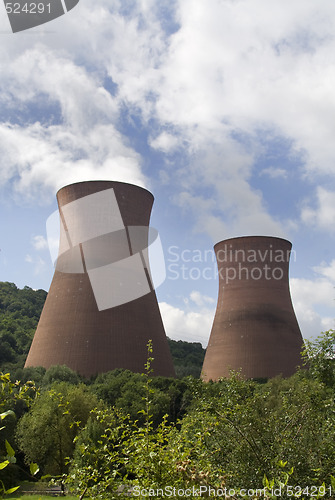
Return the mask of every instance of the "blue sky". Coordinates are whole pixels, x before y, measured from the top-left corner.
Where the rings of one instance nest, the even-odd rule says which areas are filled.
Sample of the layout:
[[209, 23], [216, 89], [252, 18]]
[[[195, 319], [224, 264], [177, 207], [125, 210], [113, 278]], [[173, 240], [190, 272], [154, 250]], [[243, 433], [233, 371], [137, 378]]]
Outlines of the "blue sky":
[[[156, 290], [167, 333], [171, 338], [207, 343], [215, 310], [218, 283], [215, 277], [216, 266], [208, 252], [216, 242], [232, 237], [257, 234], [283, 237], [292, 241], [295, 257], [290, 264], [290, 287], [295, 310], [303, 335], [310, 338], [334, 326], [335, 244], [335, 5], [333, 0], [267, 0], [169, 0], [80, 0], [79, 4], [67, 14], [45, 25], [13, 35], [4, 7], [0, 11], [0, 280], [48, 290], [53, 270], [46, 243], [45, 221], [57, 207], [55, 193], [61, 187], [75, 181], [102, 179], [130, 182], [148, 188], [155, 197], [151, 223], [160, 233], [167, 265], [167, 280]], [[171, 267], [172, 252], [185, 257], [186, 274], [177, 278]], [[203, 268], [213, 265], [213, 279], [203, 279]], [[203, 262], [192, 262], [193, 251], [203, 254]]]

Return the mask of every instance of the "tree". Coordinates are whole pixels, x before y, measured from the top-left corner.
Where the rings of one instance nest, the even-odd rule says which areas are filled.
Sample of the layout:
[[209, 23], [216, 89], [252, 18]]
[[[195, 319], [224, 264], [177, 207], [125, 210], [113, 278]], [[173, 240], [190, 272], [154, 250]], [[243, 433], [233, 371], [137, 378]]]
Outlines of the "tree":
[[195, 378], [199, 378], [201, 371], [206, 350], [202, 347], [201, 343], [195, 342], [191, 343], [185, 341], [168, 339], [168, 342], [173, 360], [177, 377], [180, 378], [190, 375], [194, 376]]
[[17, 441], [20, 448], [25, 454], [26, 462], [37, 462], [44, 473], [54, 475], [64, 474], [67, 470], [66, 458], [72, 456], [74, 448], [74, 439], [81, 428], [85, 426], [92, 409], [98, 405], [98, 400], [83, 384], [76, 386], [63, 382], [53, 384], [50, 390], [43, 392], [33, 405], [30, 411], [20, 419], [17, 430]]
[[329, 330], [324, 332], [314, 340], [305, 340], [305, 347], [302, 354], [306, 365], [309, 369], [311, 376], [317, 380], [325, 384], [329, 387], [335, 387], [335, 330]]
[[[18, 488], [10, 486], [17, 483], [18, 477], [18, 467], [14, 449], [12, 446], [14, 440], [13, 438], [16, 422], [16, 414], [28, 409], [32, 402], [36, 394], [36, 388], [32, 382], [25, 384], [18, 382], [12, 383], [9, 373], [4, 374], [0, 372], [0, 442], [0, 494], [8, 494]], [[38, 468], [35, 464], [31, 464], [30, 471], [32, 475], [36, 473]], [[3, 421], [6, 417], [6, 426], [3, 425]]]
[[44, 303], [47, 293], [42, 290], [34, 290], [26, 286], [22, 290], [17, 288], [15, 284], [7, 282], [0, 282], [0, 370], [13, 372], [12, 371], [19, 367], [23, 367]]
[[70, 384], [75, 385], [79, 383], [80, 379], [79, 375], [74, 371], [65, 365], [54, 365], [47, 369], [43, 378], [42, 382], [43, 386], [51, 386], [55, 382], [67, 382]]

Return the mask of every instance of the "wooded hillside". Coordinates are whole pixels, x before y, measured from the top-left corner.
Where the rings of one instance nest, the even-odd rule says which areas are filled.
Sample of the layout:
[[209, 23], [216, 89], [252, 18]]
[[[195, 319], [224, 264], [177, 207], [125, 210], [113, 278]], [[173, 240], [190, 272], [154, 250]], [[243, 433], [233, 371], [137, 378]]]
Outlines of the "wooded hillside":
[[[34, 335], [47, 294], [44, 290], [34, 290], [27, 286], [20, 290], [14, 283], [4, 282], [0, 282], [0, 371], [9, 371], [13, 374], [18, 369], [23, 367], [27, 355]], [[177, 376], [180, 378], [184, 376], [191, 375], [199, 378], [205, 353], [200, 343], [191, 343], [183, 341], [168, 340]]]

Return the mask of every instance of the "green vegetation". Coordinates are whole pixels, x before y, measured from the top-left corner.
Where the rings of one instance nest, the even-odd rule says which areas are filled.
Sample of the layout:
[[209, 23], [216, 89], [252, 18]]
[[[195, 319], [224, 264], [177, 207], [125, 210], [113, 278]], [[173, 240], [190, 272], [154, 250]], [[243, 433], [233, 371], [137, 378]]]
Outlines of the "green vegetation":
[[[120, 370], [106, 374], [92, 382], [80, 383], [73, 379], [74, 374], [62, 367], [54, 368], [51, 377], [45, 372], [39, 392], [31, 385], [11, 382], [8, 375], [2, 375], [1, 408], [15, 406], [15, 402], [23, 401], [25, 405], [23, 415], [17, 420], [9, 438], [17, 456], [24, 455], [26, 467], [32, 461], [39, 461], [40, 476], [48, 473], [57, 478], [63, 477], [68, 490], [79, 497], [84, 494], [85, 498], [116, 499], [128, 495], [130, 490], [143, 497], [150, 492], [159, 498], [176, 487], [176, 498], [183, 498], [185, 491], [193, 488], [197, 493], [202, 487], [202, 497], [211, 488], [221, 494], [226, 489], [235, 490], [234, 498], [242, 498], [241, 489], [263, 489], [257, 498], [274, 498], [272, 490], [281, 490], [281, 498], [335, 498], [335, 386], [330, 383], [335, 374], [335, 363], [330, 355], [335, 332], [330, 330], [308, 346], [308, 369], [299, 371], [288, 379], [277, 377], [261, 384], [251, 380], [243, 380], [237, 373], [216, 383], [206, 383], [192, 377], [177, 380], [151, 377], [151, 361], [154, 356], [149, 345], [146, 373], [142, 375]], [[184, 400], [184, 408], [175, 419], [160, 392], [166, 396], [170, 387], [172, 394], [179, 389], [179, 400]], [[13, 463], [0, 471], [0, 477], [7, 490], [18, 482], [7, 470], [18, 466]], [[1, 461], [8, 460], [8, 447], [2, 445]], [[56, 381], [56, 375], [62, 379], [66, 375], [71, 381]]]
[[[44, 290], [34, 290], [28, 287], [19, 290], [14, 283], [0, 282], [0, 370], [4, 372], [9, 371], [15, 378], [29, 380], [29, 372], [23, 373], [22, 369], [32, 341], [47, 294]], [[170, 349], [178, 378], [190, 375], [199, 378], [205, 353], [200, 343], [192, 343], [168, 339]], [[39, 377], [34, 370], [34, 381], [37, 375], [39, 382], [44, 374], [42, 369]], [[53, 376], [49, 371], [49, 377]], [[78, 379], [78, 375], [72, 374]], [[57, 380], [61, 379], [57, 375]]]
[[175, 341], [168, 338], [168, 341], [176, 372], [176, 377], [181, 378], [190, 375], [196, 378], [200, 376], [205, 354], [205, 350], [200, 343], [191, 343], [184, 341]]
[[[50, 495], [44, 496], [46, 495], [23, 495], [17, 494], [19, 495], [14, 494], [7, 497], [10, 499], [17, 500], [49, 500], [54, 497], [51, 497]], [[78, 500], [78, 497], [76, 496], [70, 496], [66, 495], [66, 500]]]
[[22, 290], [17, 288], [15, 284], [6, 282], [0, 282], [0, 366], [2, 371], [14, 371], [19, 367], [23, 367], [45, 300], [47, 295], [45, 291], [41, 290], [35, 291], [28, 287], [24, 287]]
[[[194, 488], [191, 498], [197, 496], [208, 497], [210, 489], [223, 497], [225, 491], [234, 490], [233, 498], [260, 498], [269, 500], [276, 497], [309, 499], [314, 498], [335, 498], [335, 366], [334, 355], [335, 331], [331, 330], [313, 341], [307, 342], [304, 354], [306, 367], [287, 379], [277, 377], [262, 383], [252, 380], [243, 380], [238, 373], [214, 383], [205, 383], [193, 375], [177, 379], [153, 376], [151, 366], [154, 353], [148, 344], [148, 358], [144, 374], [136, 374], [126, 370], [115, 370], [85, 381], [67, 367], [24, 369], [17, 366], [12, 376], [2, 372], [0, 390], [0, 413], [4, 422], [0, 421], [0, 482], [3, 494], [25, 481], [34, 481], [34, 472], [39, 482], [32, 484], [32, 489], [45, 488], [45, 474], [53, 477], [55, 482], [64, 481], [69, 493], [77, 497], [107, 500], [126, 497], [132, 491], [133, 496], [164, 498], [175, 488], [174, 498], [184, 498]], [[201, 350], [196, 343], [189, 351], [190, 364], [200, 359]], [[187, 345], [176, 342], [177, 347], [187, 356]], [[261, 489], [258, 495], [242, 491]], [[10, 498], [25, 498], [18, 495], [18, 489]], [[174, 359], [183, 358], [174, 352]]]

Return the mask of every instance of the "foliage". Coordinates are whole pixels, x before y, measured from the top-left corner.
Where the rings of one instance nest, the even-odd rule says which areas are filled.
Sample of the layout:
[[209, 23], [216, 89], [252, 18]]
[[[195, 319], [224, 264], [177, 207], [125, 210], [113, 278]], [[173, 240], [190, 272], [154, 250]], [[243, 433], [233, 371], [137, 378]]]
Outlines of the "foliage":
[[316, 339], [310, 340], [305, 340], [305, 347], [302, 354], [303, 354], [305, 365], [309, 367], [309, 372], [312, 377], [330, 387], [335, 387], [335, 330], [329, 330], [320, 334]]
[[259, 488], [265, 475], [270, 478], [277, 477], [281, 472], [280, 462], [286, 460], [289, 468], [295, 466], [290, 480], [293, 485], [329, 483], [334, 468], [335, 452], [335, 423], [334, 398], [323, 385], [307, 378], [303, 372], [289, 379], [276, 378], [263, 385], [257, 385], [253, 382], [240, 380], [235, 376], [216, 385], [219, 390], [217, 395], [204, 394], [192, 411], [183, 420], [180, 431], [181, 439], [185, 442], [192, 442], [194, 436], [202, 436], [206, 459], [210, 461], [210, 470], [221, 467], [225, 472], [225, 482], [228, 488]]
[[[8, 467], [8, 466], [11, 462], [15, 462], [15, 453], [13, 449], [7, 440], [6, 439], [5, 443], [7, 454], [7, 455], [4, 460], [0, 461], [0, 471], [1, 471]], [[3, 480], [1, 478], [0, 480], [0, 496], [6, 495], [10, 494], [14, 492], [18, 489], [18, 487], [14, 487], [7, 489], [6, 488]], [[0, 422], [1, 422], [7, 417], [14, 413], [9, 410], [0, 414]], [[4, 427], [1, 427], [0, 430], [4, 430]]]
[[[14, 449], [6, 437], [7, 434], [13, 435], [13, 423], [15, 423], [15, 412], [11, 409], [4, 411], [5, 408], [28, 409], [34, 399], [36, 391], [33, 381], [23, 385], [18, 381], [14, 383], [11, 382], [9, 374], [0, 373], [1, 388], [0, 397], [0, 429], [1, 433], [0, 446], [0, 496], [5, 495], [9, 495], [17, 490], [19, 486], [9, 487], [5, 485], [12, 483], [17, 476], [15, 468], [18, 468]], [[30, 464], [30, 470], [31, 476], [35, 475], [38, 471], [38, 466], [35, 464]], [[2, 423], [6, 419], [10, 424], [5, 427]]]
[[42, 290], [35, 291], [28, 287], [22, 289], [18, 289], [15, 284], [7, 282], [0, 282], [0, 369], [4, 371], [11, 370], [23, 365], [31, 343], [46, 297], [46, 292]]
[[[43, 473], [68, 474], [68, 484], [77, 492], [93, 498], [118, 498], [140, 489], [205, 487], [218, 488], [264, 488], [263, 498], [274, 498], [272, 490], [277, 487], [289, 488], [302, 498], [309, 496], [298, 487], [335, 487], [334, 471], [335, 455], [335, 399], [334, 330], [326, 331], [318, 339], [306, 342], [304, 354], [307, 367], [288, 379], [279, 377], [260, 383], [244, 380], [234, 372], [229, 379], [206, 383], [191, 376], [180, 379], [151, 376], [152, 354], [150, 344], [145, 376], [124, 370], [116, 370], [85, 381], [70, 369], [61, 367], [21, 369], [20, 357], [28, 344], [20, 334], [20, 310], [17, 305], [25, 292], [24, 327], [31, 337], [34, 329], [29, 330], [30, 320], [38, 321], [33, 311], [41, 306], [43, 295], [30, 289], [19, 290], [12, 284], [0, 284], [0, 340], [4, 344], [5, 364], [14, 368], [13, 379], [6, 373], [1, 375], [0, 412], [6, 415], [6, 425], [0, 433], [0, 463], [4, 464], [0, 474], [6, 488], [14, 484], [8, 473], [16, 466], [11, 461], [20, 461], [24, 453], [26, 462], [39, 462]], [[198, 363], [203, 353], [200, 344], [169, 341], [175, 364], [180, 367], [184, 361], [189, 374]], [[39, 397], [31, 380], [36, 380], [41, 388]], [[30, 311], [28, 303], [35, 299], [35, 306]], [[18, 426], [16, 444], [14, 437], [17, 420]], [[22, 382], [15, 382], [17, 376]]]
[[197, 342], [176, 341], [168, 338], [168, 342], [170, 349], [177, 377], [180, 378], [190, 375], [196, 378], [200, 377], [202, 367], [206, 350], [202, 347], [201, 343]]
[[99, 403], [96, 397], [83, 385], [73, 386], [64, 382], [53, 384], [49, 390], [43, 392], [34, 403], [29, 413], [25, 414], [19, 421], [16, 436], [20, 448], [25, 454], [26, 462], [37, 462], [45, 474], [57, 475], [64, 474], [67, 470], [66, 462], [68, 457], [72, 456], [74, 445], [74, 440], [80, 429], [85, 426], [91, 411]]
[[[10, 495], [10, 499], [13, 500], [50, 500], [50, 495], [40, 495], [42, 494], [37, 495], [33, 495], [29, 494], [26, 495], [18, 494], [18, 495], [15, 493]], [[66, 500], [78, 500], [78, 497], [75, 497], [66, 495]]]
[[37, 390], [33, 381], [28, 381], [24, 384], [19, 381], [12, 382], [9, 373], [4, 373], [0, 372], [0, 411], [3, 411], [4, 407], [15, 411], [22, 406], [26, 409], [31, 405], [35, 398], [37, 393]]
[[[74, 458], [72, 462], [68, 481], [70, 486], [78, 492], [85, 491], [93, 498], [118, 498], [123, 495], [128, 496], [131, 490], [160, 488], [168, 486], [179, 487], [186, 485], [203, 484], [207, 482], [210, 476], [215, 477], [209, 470], [203, 472], [191, 463], [191, 456], [197, 446], [192, 443], [191, 448], [179, 439], [179, 432], [174, 424], [169, 423], [165, 415], [158, 427], [154, 426], [152, 411], [152, 397], [155, 393], [151, 376], [152, 350], [151, 343], [148, 343], [148, 359], [143, 383], [144, 393], [142, 408], [139, 413], [144, 417], [142, 425], [138, 421], [132, 421], [129, 416], [124, 414], [116, 408], [102, 412], [94, 412], [86, 427], [78, 437]], [[221, 480], [220, 474], [216, 479]], [[205, 455], [203, 449], [201, 455]]]
[[[142, 375], [126, 370], [117, 369], [113, 371], [98, 375], [95, 381], [91, 386], [92, 391], [109, 406], [114, 406], [117, 408], [122, 409], [124, 413], [129, 414], [132, 420], [138, 420], [143, 423], [143, 416], [140, 412], [143, 407], [143, 398], [145, 394]], [[153, 391], [151, 395], [151, 409], [153, 417], [154, 426], [158, 426], [165, 414], [169, 414], [169, 420], [174, 421], [182, 417], [191, 401], [192, 397], [189, 387], [189, 381], [163, 377], [153, 377], [151, 385]]]
[[[44, 290], [34, 290], [27, 286], [20, 290], [14, 283], [4, 282], [0, 282], [0, 370], [5, 371], [9, 371], [13, 374], [13, 378], [17, 378], [21, 380], [25, 378], [22, 369], [32, 341], [39, 319], [47, 294]], [[170, 348], [177, 376], [179, 378], [191, 375], [199, 378], [205, 353], [200, 343], [191, 343], [183, 341], [175, 341], [168, 338], [168, 343]], [[39, 379], [37, 370], [34, 377], [29, 377], [37, 382]]]
[[[0, 372], [0, 412], [4, 415], [8, 415], [6, 422], [6, 426], [2, 427], [0, 418], [0, 426], [1, 430], [0, 441], [0, 454], [6, 447], [6, 441], [13, 443], [13, 437], [15, 430], [17, 419], [30, 408], [36, 398], [37, 392], [34, 382], [30, 381], [23, 384], [19, 381], [12, 382], [9, 373], [4, 374]], [[14, 471], [15, 467], [8, 467], [3, 475], [3, 479], [10, 480], [10, 475], [15, 475]]]
[[93, 498], [116, 498], [132, 489], [137, 492], [143, 489], [155, 491], [168, 487], [180, 489], [205, 487], [214, 489], [231, 488], [238, 492], [241, 488], [254, 489], [264, 488], [264, 498], [271, 498], [271, 491], [275, 488], [285, 488], [292, 492], [311, 485], [321, 491], [323, 486], [329, 487], [334, 475], [335, 451], [335, 419], [334, 394], [323, 384], [306, 376], [306, 372], [302, 371], [289, 379], [276, 378], [263, 385], [241, 379], [238, 374], [232, 374], [231, 378], [207, 384], [194, 380], [193, 389], [195, 397], [187, 414], [177, 425], [164, 418], [158, 426], [154, 428], [151, 411], [152, 380], [148, 374], [144, 383], [145, 393], [142, 412], [144, 425], [133, 421], [118, 409], [114, 408], [101, 413], [95, 412], [78, 438], [74, 459], [71, 463], [70, 484], [79, 492], [87, 488], [87, 493]]
[[66, 382], [73, 385], [76, 385], [80, 383], [80, 376], [74, 371], [68, 367], [64, 365], [55, 365], [47, 369], [43, 377], [42, 382], [42, 386], [49, 386], [56, 382]]

